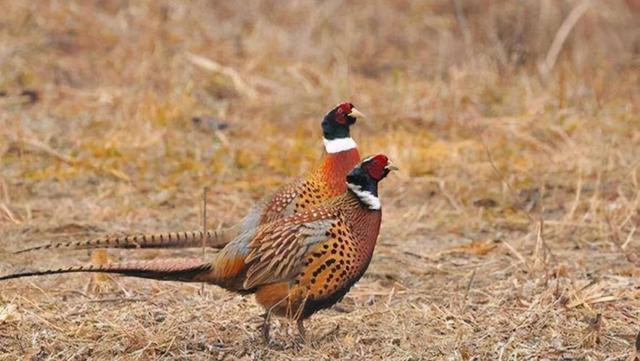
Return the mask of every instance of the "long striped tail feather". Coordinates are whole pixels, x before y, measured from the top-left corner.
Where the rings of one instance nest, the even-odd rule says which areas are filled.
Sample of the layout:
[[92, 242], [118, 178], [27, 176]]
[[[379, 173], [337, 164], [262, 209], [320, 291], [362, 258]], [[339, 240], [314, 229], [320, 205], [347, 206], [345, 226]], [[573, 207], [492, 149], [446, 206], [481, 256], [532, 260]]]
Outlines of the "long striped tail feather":
[[71, 273], [101, 273], [118, 274], [131, 277], [168, 281], [195, 282], [203, 282], [208, 274], [212, 271], [213, 267], [211, 263], [207, 263], [197, 259], [177, 259], [173, 260], [158, 260], [133, 262], [105, 265], [97, 266], [99, 265], [76, 266], [38, 271], [21, 272], [0, 276], [0, 281], [28, 277], [40, 276]]
[[[186, 231], [184, 232], [172, 232], [152, 234], [124, 235], [126, 236], [105, 237], [88, 240], [53, 243], [27, 248], [13, 252], [15, 254], [19, 254], [37, 251], [57, 249], [77, 250], [90, 249], [134, 249], [185, 248], [197, 248], [203, 245], [204, 231]], [[219, 230], [207, 230], [205, 246], [211, 248], [222, 248], [233, 239], [235, 232], [235, 227]]]

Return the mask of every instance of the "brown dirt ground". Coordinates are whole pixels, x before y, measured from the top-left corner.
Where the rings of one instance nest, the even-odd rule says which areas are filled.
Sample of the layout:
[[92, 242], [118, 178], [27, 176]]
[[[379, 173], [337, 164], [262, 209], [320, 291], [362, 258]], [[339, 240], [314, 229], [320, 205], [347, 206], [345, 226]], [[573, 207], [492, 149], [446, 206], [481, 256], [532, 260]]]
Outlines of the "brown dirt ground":
[[[284, 320], [275, 320], [273, 345], [266, 347], [258, 334], [261, 311], [251, 298], [233, 295], [214, 287], [75, 274], [0, 283], [0, 360], [140, 359], [445, 360], [631, 360], [640, 324], [640, 67], [640, 4], [636, 1], [519, 1], [251, 1], [242, 3], [193, 1], [0, 1], [0, 181], [0, 265], [0, 274], [91, 262], [87, 252], [47, 252], [15, 257], [9, 251], [45, 242], [138, 232], [199, 229], [201, 191], [207, 185], [210, 227], [237, 221], [255, 199], [314, 165], [320, 154], [319, 118], [339, 100], [350, 100], [371, 119], [353, 129], [363, 154], [386, 152], [403, 170], [380, 185], [385, 219], [370, 270], [337, 308], [319, 313], [308, 322], [309, 343], [296, 344], [294, 328]], [[110, 261], [199, 252], [198, 251], [109, 252]]]

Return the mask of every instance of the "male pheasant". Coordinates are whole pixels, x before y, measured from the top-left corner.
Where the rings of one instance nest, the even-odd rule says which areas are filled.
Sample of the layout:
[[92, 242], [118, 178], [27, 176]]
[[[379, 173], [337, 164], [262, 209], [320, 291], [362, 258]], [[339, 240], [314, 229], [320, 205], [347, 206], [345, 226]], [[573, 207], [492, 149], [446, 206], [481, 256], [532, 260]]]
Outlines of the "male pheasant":
[[19, 273], [2, 276], [0, 281], [23, 277], [78, 272], [113, 273], [143, 278], [189, 282], [204, 282], [217, 285], [238, 293], [255, 293], [256, 301], [266, 309], [263, 335], [268, 341], [269, 319], [272, 314], [296, 320], [300, 334], [305, 339], [303, 321], [319, 310], [329, 307], [339, 301], [366, 271], [373, 254], [381, 223], [381, 205], [378, 195], [378, 183], [391, 171], [396, 169], [385, 155], [377, 155], [363, 160], [346, 177], [346, 192], [317, 207], [309, 208], [292, 215], [261, 226], [250, 240], [237, 239], [230, 243], [206, 263], [196, 259], [179, 261], [163, 260], [95, 266], [81, 266], [34, 272]]
[[326, 114], [321, 122], [325, 153], [319, 167], [305, 176], [280, 188], [274, 193], [255, 204], [239, 224], [220, 231], [210, 229], [205, 236], [202, 231], [172, 232], [156, 234], [131, 235], [119, 237], [107, 237], [90, 240], [55, 243], [20, 250], [14, 253], [21, 253], [40, 250], [63, 248], [68, 249], [123, 248], [177, 248], [200, 247], [204, 236], [208, 247], [221, 248], [235, 238], [251, 239], [259, 226], [305, 210], [320, 204], [346, 191], [344, 179], [347, 174], [358, 162], [360, 158], [356, 143], [350, 136], [350, 128], [357, 120], [365, 117], [350, 102], [342, 102]]

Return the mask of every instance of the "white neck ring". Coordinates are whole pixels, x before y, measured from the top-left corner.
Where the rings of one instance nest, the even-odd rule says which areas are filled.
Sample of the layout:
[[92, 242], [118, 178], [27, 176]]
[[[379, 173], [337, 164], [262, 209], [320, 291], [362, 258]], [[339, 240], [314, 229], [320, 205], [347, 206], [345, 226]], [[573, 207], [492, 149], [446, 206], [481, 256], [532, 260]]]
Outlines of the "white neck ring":
[[333, 153], [337, 153], [353, 149], [357, 147], [356, 143], [352, 138], [348, 137], [349, 138], [342, 138], [329, 140], [323, 139], [324, 146], [326, 151], [331, 154]]
[[347, 183], [347, 187], [366, 205], [367, 205], [369, 209], [375, 210], [379, 210], [381, 207], [380, 199], [375, 195], [368, 191], [362, 189], [360, 185], [349, 183]]

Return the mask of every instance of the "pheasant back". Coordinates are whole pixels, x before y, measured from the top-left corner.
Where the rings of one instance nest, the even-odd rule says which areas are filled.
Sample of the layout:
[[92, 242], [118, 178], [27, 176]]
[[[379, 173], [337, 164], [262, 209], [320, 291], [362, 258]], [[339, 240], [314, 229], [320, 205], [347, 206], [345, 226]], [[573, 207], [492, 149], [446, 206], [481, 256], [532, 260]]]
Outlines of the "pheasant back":
[[260, 219], [260, 224], [266, 224], [277, 220], [315, 207], [345, 192], [347, 187], [343, 177], [361, 160], [357, 147], [343, 152], [325, 155], [321, 164], [317, 169], [301, 179], [279, 189], [264, 205], [264, 210]]

